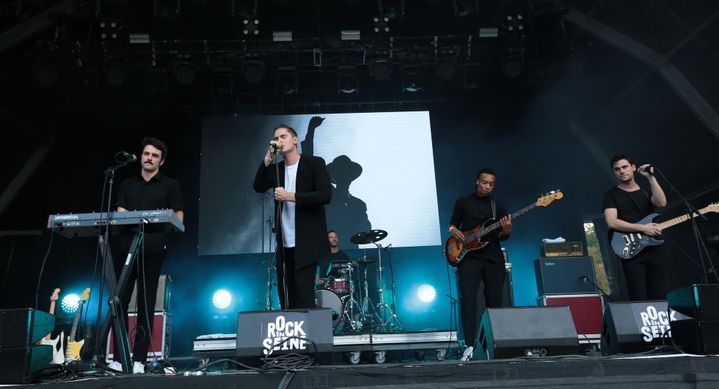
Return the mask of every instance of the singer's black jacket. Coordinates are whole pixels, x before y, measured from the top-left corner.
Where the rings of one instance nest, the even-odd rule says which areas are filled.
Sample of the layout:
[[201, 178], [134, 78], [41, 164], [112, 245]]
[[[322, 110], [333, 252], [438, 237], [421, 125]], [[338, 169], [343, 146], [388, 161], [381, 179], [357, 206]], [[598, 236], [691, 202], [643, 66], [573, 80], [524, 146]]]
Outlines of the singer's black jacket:
[[[295, 234], [295, 260], [297, 268], [303, 267], [315, 264], [330, 253], [325, 212], [325, 205], [330, 202], [332, 193], [329, 174], [324, 159], [319, 157], [302, 155], [298, 163], [296, 183]], [[278, 186], [284, 186], [285, 163], [282, 161], [278, 163], [280, 184], [277, 184], [276, 169], [274, 163], [266, 167], [264, 163], [260, 163], [254, 180], [253, 187], [255, 191], [261, 193]], [[281, 242], [281, 227], [278, 222], [277, 235], [278, 247], [282, 247]], [[275, 208], [280, 206], [276, 201]]]

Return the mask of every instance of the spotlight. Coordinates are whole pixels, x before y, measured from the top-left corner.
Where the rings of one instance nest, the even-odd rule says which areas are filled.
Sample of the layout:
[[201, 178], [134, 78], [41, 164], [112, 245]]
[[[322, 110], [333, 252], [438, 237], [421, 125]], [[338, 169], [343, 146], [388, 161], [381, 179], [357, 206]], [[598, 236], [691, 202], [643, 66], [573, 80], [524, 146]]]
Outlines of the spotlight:
[[420, 301], [427, 303], [434, 301], [436, 296], [436, 292], [435, 288], [430, 285], [426, 284], [422, 284], [417, 290], [417, 296]]
[[358, 78], [357, 71], [355, 66], [339, 66], [338, 69], [337, 80], [338, 92], [346, 94], [359, 93], [359, 83]]
[[298, 93], [298, 78], [296, 70], [294, 67], [278, 67], [276, 77], [278, 92], [288, 95], [294, 94]]
[[253, 18], [243, 18], [241, 22], [243, 30], [243, 35], [250, 36], [256, 36], [260, 34], [259, 28], [260, 20], [255, 17]]
[[121, 28], [119, 24], [116, 20], [101, 20], [98, 24], [100, 33], [100, 37], [102, 41], [116, 40], [118, 37]]
[[420, 65], [407, 65], [402, 69], [401, 76], [401, 83], [402, 91], [412, 93], [421, 91], [423, 89], [422, 76], [422, 71]]
[[389, 33], [390, 29], [389, 24], [390, 18], [386, 16], [375, 16], [373, 19], [373, 31], [376, 33]]
[[220, 289], [215, 292], [212, 297], [212, 302], [215, 307], [219, 309], [225, 309], [229, 307], [232, 301], [232, 297], [229, 291], [224, 289]]
[[71, 293], [64, 296], [61, 301], [61, 309], [66, 313], [74, 313], [78, 309], [80, 297], [78, 294]]
[[377, 60], [369, 66], [370, 75], [377, 81], [387, 81], [391, 79], [392, 68], [390, 63], [385, 60]]
[[503, 70], [507, 78], [511, 79], [519, 77], [522, 73], [524, 68], [524, 57], [520, 54], [513, 54], [504, 59], [503, 66]]
[[244, 79], [246, 83], [251, 84], [258, 84], [264, 79], [265, 73], [265, 63], [257, 61], [247, 61], [242, 64], [242, 74]]
[[197, 75], [197, 71], [196, 67], [192, 64], [188, 62], [183, 61], [179, 61], [174, 64], [173, 68], [176, 79], [179, 84], [185, 86], [189, 86], [194, 82]]
[[456, 72], [456, 67], [453, 61], [446, 59], [438, 62], [435, 71], [436, 75], [440, 80], [447, 81], [454, 79]]

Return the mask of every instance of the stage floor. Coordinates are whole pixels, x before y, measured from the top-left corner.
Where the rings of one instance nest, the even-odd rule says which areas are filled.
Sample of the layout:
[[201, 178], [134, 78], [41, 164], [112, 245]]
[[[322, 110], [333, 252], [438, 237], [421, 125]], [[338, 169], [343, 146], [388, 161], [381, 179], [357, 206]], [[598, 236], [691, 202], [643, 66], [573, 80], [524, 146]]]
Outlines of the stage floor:
[[65, 380], [45, 383], [69, 389], [122, 388], [140, 389], [147, 388], [170, 388], [175, 389], [205, 387], [210, 388], [367, 388], [397, 389], [402, 388], [565, 388], [580, 387], [584, 389], [635, 388], [719, 388], [719, 357], [682, 354], [652, 354], [606, 357], [567, 356], [548, 358], [521, 358], [487, 361], [460, 362], [456, 359], [430, 362], [404, 362], [400, 363], [316, 366], [294, 372], [268, 371], [229, 368], [200, 373], [180, 368], [177, 375], [124, 375], [100, 377], [86, 377], [70, 381]]

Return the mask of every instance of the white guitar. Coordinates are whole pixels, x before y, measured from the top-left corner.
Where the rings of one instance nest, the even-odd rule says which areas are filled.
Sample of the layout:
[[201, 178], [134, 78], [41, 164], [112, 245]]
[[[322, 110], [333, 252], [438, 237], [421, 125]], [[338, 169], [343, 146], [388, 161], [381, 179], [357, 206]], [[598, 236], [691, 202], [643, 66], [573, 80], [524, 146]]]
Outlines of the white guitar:
[[[49, 345], [53, 346], [53, 357], [50, 363], [56, 365], [63, 364], [65, 360], [64, 357], [64, 349], [63, 344], [64, 332], [61, 332], [58, 336], [53, 339], [52, 337], [52, 333], [49, 333], [43, 338], [39, 341], [39, 344], [44, 345]], [[49, 314], [54, 315], [55, 311], [56, 303], [59, 297], [60, 288], [55, 288], [51, 297], [50, 298], [50, 303]]]

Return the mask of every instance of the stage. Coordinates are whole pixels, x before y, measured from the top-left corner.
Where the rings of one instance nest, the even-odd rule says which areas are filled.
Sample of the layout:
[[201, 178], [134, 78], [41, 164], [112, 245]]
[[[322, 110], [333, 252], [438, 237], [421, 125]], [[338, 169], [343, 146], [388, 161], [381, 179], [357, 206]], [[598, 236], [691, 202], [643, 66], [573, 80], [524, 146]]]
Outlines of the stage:
[[427, 362], [403, 361], [398, 363], [318, 366], [294, 372], [226, 369], [216, 370], [218, 365], [206, 372], [192, 369], [186, 372], [181, 370], [174, 376], [150, 375], [132, 375], [96, 377], [84, 377], [71, 381], [63, 380], [56, 383], [64, 388], [134, 388], [193, 388], [202, 386], [216, 388], [433, 388], [441, 387], [450, 388], [540, 387], [545, 388], [573, 387], [594, 388], [716, 388], [719, 384], [719, 358], [712, 356], [700, 356], [684, 354], [646, 354], [608, 357], [568, 356], [548, 358], [521, 358], [487, 361], [474, 361], [466, 363], [453, 360]]

